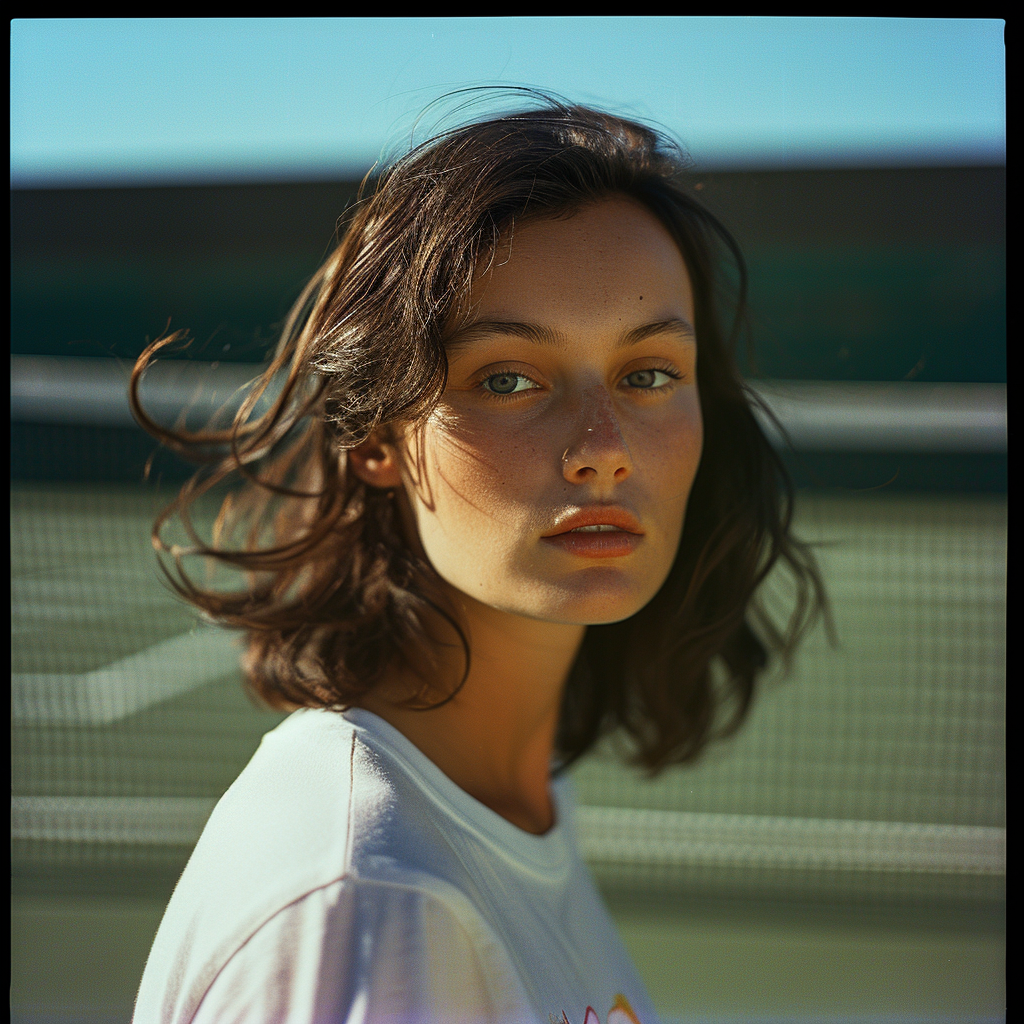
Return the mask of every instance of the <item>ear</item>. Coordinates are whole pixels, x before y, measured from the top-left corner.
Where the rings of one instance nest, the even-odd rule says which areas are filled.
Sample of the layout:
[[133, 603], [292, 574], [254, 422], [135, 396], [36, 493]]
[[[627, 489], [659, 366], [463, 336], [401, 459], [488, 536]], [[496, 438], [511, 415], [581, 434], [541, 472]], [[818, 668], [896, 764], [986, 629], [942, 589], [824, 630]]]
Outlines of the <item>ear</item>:
[[360, 445], [348, 451], [348, 465], [358, 478], [374, 487], [385, 489], [401, 486], [402, 482], [400, 463], [395, 445], [381, 441], [379, 436], [374, 434]]

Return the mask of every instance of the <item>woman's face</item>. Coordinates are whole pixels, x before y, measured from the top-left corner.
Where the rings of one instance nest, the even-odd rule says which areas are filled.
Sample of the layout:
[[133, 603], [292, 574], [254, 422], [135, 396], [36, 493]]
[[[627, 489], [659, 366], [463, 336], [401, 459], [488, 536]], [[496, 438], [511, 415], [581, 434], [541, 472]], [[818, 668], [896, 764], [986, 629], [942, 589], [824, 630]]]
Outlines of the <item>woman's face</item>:
[[488, 606], [530, 618], [579, 625], [614, 622], [633, 615], [653, 597], [666, 578], [678, 548], [688, 498], [702, 451], [702, 420], [697, 387], [692, 287], [680, 250], [657, 218], [631, 199], [611, 198], [586, 208], [570, 218], [527, 221], [502, 240], [472, 289], [473, 317], [469, 327], [450, 340], [448, 385], [442, 400], [425, 425], [406, 438], [404, 481], [421, 543], [436, 571], [457, 591]]

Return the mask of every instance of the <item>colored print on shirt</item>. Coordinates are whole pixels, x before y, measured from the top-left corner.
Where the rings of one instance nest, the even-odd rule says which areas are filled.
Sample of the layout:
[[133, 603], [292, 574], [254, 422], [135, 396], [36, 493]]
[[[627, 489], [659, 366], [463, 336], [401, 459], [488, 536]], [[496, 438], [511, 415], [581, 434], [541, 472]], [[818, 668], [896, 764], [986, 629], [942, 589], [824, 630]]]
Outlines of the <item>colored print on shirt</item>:
[[[615, 996], [614, 1004], [608, 1014], [605, 1024], [642, 1024], [624, 995], [620, 993]], [[602, 1024], [599, 1016], [593, 1008], [588, 1005], [582, 1024]], [[552, 1024], [573, 1024], [563, 1010], [561, 1020], [557, 1020], [553, 1015], [548, 1015]]]

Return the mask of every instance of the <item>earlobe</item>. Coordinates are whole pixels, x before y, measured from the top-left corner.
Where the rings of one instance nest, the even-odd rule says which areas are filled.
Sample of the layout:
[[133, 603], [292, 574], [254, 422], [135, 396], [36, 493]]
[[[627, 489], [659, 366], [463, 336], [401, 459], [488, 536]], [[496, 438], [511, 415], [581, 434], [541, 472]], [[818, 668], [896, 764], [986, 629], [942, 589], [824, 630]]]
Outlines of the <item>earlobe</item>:
[[371, 436], [367, 441], [348, 452], [348, 465], [356, 476], [369, 485], [380, 488], [392, 488], [400, 486], [402, 482], [400, 465], [394, 445], [383, 442], [376, 436]]

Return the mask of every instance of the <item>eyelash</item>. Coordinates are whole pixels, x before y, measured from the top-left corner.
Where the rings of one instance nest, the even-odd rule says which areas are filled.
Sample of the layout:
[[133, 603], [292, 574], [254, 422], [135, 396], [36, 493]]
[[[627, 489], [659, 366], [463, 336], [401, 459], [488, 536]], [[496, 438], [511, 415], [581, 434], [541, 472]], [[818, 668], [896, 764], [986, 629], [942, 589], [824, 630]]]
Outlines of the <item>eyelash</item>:
[[[535, 384], [538, 383], [521, 372], [508, 369], [489, 373], [478, 382], [477, 387], [488, 395], [488, 399], [505, 400], [513, 400], [523, 394], [539, 388], [530, 388], [505, 394], [497, 393], [490, 390], [483, 386], [487, 381], [499, 376], [508, 376], [528, 380]], [[676, 370], [661, 366], [651, 366], [636, 370], [625, 376], [623, 380], [636, 373], [643, 372], [660, 372], [675, 380], [681, 380], [684, 376]], [[659, 392], [669, 385], [663, 384], [645, 388], [636, 387], [629, 390], [640, 392]]]

